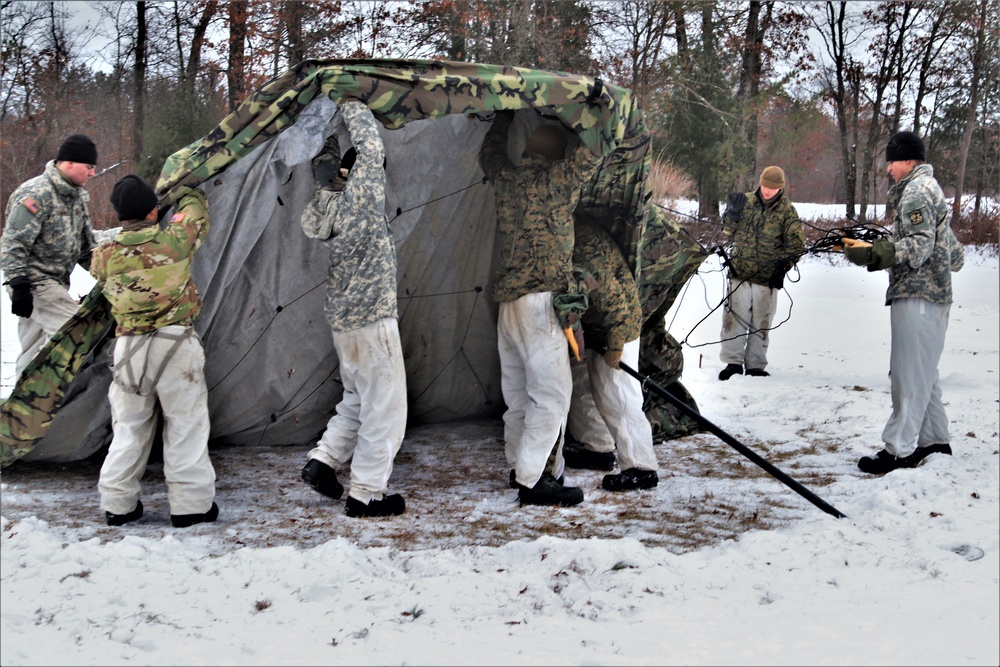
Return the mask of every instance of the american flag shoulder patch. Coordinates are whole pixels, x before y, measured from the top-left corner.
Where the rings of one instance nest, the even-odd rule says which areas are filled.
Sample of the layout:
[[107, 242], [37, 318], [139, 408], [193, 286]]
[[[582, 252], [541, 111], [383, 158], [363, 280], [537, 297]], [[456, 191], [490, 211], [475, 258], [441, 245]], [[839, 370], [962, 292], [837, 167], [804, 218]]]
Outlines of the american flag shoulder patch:
[[179, 223], [183, 221], [186, 215], [186, 214], [182, 212], [178, 212], [173, 215], [169, 223]]
[[29, 197], [24, 200], [23, 203], [24, 207], [33, 215], [37, 214], [40, 208], [38, 204], [34, 199]]

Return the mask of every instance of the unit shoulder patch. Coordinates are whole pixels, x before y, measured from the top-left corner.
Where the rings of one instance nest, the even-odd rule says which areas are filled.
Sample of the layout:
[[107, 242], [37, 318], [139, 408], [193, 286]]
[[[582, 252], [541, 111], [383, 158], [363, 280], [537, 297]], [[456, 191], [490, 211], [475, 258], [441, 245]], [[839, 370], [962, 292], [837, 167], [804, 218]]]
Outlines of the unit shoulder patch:
[[920, 209], [912, 211], [907, 215], [912, 225], [918, 225], [924, 222], [924, 218]]
[[182, 222], [185, 218], [186, 214], [182, 212], [179, 212], [174, 214], [171, 218], [170, 223], [178, 223]]
[[25, 199], [22, 203], [27, 210], [33, 215], [37, 214], [40, 208], [39, 204], [31, 197]]

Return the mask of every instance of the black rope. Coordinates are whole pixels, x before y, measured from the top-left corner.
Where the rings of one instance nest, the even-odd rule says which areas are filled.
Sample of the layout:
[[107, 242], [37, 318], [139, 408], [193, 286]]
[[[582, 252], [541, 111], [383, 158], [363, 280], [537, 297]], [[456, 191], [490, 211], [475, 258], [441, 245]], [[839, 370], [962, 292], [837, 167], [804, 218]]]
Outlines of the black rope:
[[407, 209], [402, 209], [401, 207], [397, 207], [395, 214], [391, 220], [388, 220], [387, 224], [391, 224], [399, 217], [403, 214], [422, 208], [430, 204], [434, 203], [463, 192], [477, 186], [486, 184], [488, 180], [485, 174], [481, 179], [467, 186], [460, 189], [430, 200]]

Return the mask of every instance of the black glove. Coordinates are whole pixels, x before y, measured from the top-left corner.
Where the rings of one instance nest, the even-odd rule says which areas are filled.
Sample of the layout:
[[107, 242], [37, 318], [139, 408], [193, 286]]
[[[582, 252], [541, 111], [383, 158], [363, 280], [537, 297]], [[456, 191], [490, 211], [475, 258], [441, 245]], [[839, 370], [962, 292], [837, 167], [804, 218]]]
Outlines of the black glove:
[[31, 283], [29, 278], [22, 276], [11, 279], [8, 283], [11, 289], [11, 313], [20, 317], [29, 318], [33, 311], [33, 295], [31, 291]]
[[780, 261], [775, 264], [775, 267], [769, 279], [768, 286], [772, 289], [782, 289], [784, 278], [787, 272], [792, 267], [786, 262]]
[[747, 202], [747, 197], [745, 193], [741, 192], [734, 192], [729, 194], [727, 208], [725, 214], [726, 217], [735, 224], [740, 222], [741, 218], [741, 213]]

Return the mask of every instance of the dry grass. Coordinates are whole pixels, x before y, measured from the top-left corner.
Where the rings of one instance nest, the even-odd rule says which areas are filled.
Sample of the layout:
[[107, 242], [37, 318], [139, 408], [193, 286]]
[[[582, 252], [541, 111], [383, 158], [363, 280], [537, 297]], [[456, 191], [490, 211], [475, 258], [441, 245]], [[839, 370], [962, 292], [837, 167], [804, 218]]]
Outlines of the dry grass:
[[693, 180], [684, 173], [665, 160], [653, 158], [651, 165], [649, 180], [654, 201], [674, 201], [687, 197], [691, 194], [694, 184]]
[[[583, 487], [586, 501], [575, 508], [521, 507], [508, 483], [509, 468], [503, 455], [500, 421], [422, 426], [411, 430], [396, 460], [390, 491], [404, 494], [408, 511], [400, 517], [376, 520], [355, 520], [345, 517], [342, 503], [316, 494], [298, 478], [309, 447], [228, 447], [211, 450], [217, 474], [217, 500], [222, 511], [218, 524], [190, 529], [198, 532], [217, 531], [219, 540], [232, 546], [310, 548], [340, 536], [365, 547], [393, 547], [404, 550], [498, 545], [550, 535], [571, 539], [632, 537], [678, 554], [735, 538], [747, 530], [774, 527], [817, 509], [711, 435], [695, 435], [656, 446], [661, 468], [659, 487], [646, 491], [611, 494], [601, 489], [602, 471], [567, 470], [567, 482]], [[121, 529], [105, 526], [96, 491], [100, 456], [68, 464], [17, 463], [3, 471], [3, 515], [12, 522], [33, 515], [54, 525], [63, 525], [102, 539], [115, 540], [126, 534], [155, 539], [180, 533], [170, 527], [161, 464], [151, 464], [143, 481], [144, 519]], [[834, 478], [827, 472], [806, 467], [799, 470], [786, 469], [817, 493]], [[794, 465], [786, 456], [775, 461], [764, 443], [745, 443], [773, 462]]]

